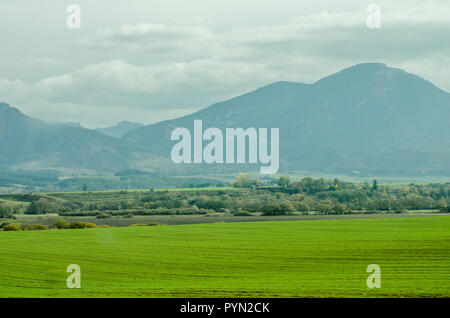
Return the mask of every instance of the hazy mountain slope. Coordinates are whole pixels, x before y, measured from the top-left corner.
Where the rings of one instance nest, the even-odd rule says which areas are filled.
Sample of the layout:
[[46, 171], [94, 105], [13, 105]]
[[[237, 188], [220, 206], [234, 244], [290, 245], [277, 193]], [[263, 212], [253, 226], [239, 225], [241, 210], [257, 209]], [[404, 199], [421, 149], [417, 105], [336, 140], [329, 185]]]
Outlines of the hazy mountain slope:
[[36, 119], [30, 118], [8, 104], [0, 103], [0, 164], [28, 168], [56, 168], [60, 167], [69, 168], [79, 168], [99, 170], [116, 170], [128, 167], [128, 153], [131, 149], [121, 140], [105, 136], [100, 133], [87, 129], [58, 124], [48, 124]]
[[[207, 173], [206, 165], [173, 165], [169, 157], [173, 143], [169, 137], [174, 128], [185, 127], [193, 131], [193, 120], [203, 119], [203, 128], [212, 127], [224, 128], [275, 127], [280, 128], [280, 169], [349, 173], [356, 171], [367, 174], [404, 175], [450, 175], [450, 94], [439, 89], [429, 82], [415, 75], [376, 62], [356, 65], [322, 79], [312, 84], [278, 82], [226, 101], [215, 104], [194, 114], [128, 131], [122, 138], [109, 137], [97, 131], [71, 125], [49, 124], [29, 117], [5, 103], [0, 103], [0, 168], [20, 168], [32, 170], [46, 168], [69, 169], [87, 169], [93, 171], [116, 171], [126, 169], [148, 170], [174, 174]], [[212, 168], [214, 172], [227, 172], [230, 166], [220, 165]], [[231, 169], [249, 169], [249, 165], [231, 165]], [[121, 133], [117, 129], [126, 125], [114, 126], [115, 133]]]
[[[203, 119], [203, 128], [218, 127], [223, 129], [227, 127], [280, 127], [280, 156], [284, 163], [280, 168], [313, 169], [349, 172], [356, 170], [372, 173], [396, 174], [396, 167], [401, 167], [401, 174], [445, 173], [450, 176], [450, 124], [450, 94], [439, 89], [429, 82], [415, 75], [377, 63], [368, 63], [354, 66], [310, 84], [278, 82], [224, 102], [213, 105], [192, 115], [136, 129], [124, 135], [123, 139], [143, 146], [162, 155], [169, 156], [173, 144], [170, 140], [170, 132], [177, 127], [186, 127], [193, 131], [193, 119]], [[404, 161], [405, 157], [417, 159]]]
[[122, 137], [124, 134], [134, 129], [139, 128], [143, 126], [143, 124], [138, 123], [134, 122], [122, 121], [111, 127], [101, 128], [96, 128], [95, 130], [104, 134], [105, 135], [118, 138]]

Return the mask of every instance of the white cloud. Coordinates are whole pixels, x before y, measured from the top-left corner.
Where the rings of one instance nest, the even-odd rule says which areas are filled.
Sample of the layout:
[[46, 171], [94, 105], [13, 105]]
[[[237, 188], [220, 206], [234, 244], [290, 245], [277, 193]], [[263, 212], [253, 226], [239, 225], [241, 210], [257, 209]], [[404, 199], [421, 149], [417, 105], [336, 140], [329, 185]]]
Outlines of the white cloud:
[[[450, 80], [447, 75], [450, 71], [448, 54], [450, 43], [443, 40], [450, 32], [450, 23], [445, 10], [427, 10], [422, 6], [399, 8], [382, 5], [382, 28], [375, 30], [366, 29], [366, 9], [331, 12], [323, 11], [287, 19], [284, 23], [270, 24], [236, 25], [218, 29], [199, 21], [193, 24], [169, 23], [148, 23], [126, 24], [116, 28], [104, 28], [91, 35], [75, 40], [74, 52], [90, 54], [96, 58], [75, 70], [51, 76], [29, 83], [19, 80], [0, 79], [0, 93], [4, 100], [38, 117], [59, 121], [79, 121], [88, 125], [107, 125], [125, 119], [148, 123], [181, 115], [272, 82], [282, 80], [313, 82], [328, 74], [357, 63], [370, 61], [383, 62], [391, 66], [404, 68], [410, 72], [416, 72], [446, 90], [450, 90]], [[50, 58], [38, 58], [35, 62], [55, 67], [62, 60]]]

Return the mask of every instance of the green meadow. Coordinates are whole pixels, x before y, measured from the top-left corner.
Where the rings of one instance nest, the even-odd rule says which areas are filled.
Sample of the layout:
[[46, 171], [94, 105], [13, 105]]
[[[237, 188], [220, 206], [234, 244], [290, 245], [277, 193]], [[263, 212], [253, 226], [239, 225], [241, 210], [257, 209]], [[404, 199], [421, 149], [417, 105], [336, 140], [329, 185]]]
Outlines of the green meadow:
[[[121, 228], [4, 232], [0, 232], [0, 297], [450, 297], [450, 216], [430, 217], [295, 221], [230, 223], [166, 226], [146, 226]], [[66, 266], [77, 263], [81, 268], [81, 289], [66, 288]], [[378, 264], [381, 269], [381, 289], [369, 289], [366, 285], [367, 274], [366, 269], [369, 264]]]

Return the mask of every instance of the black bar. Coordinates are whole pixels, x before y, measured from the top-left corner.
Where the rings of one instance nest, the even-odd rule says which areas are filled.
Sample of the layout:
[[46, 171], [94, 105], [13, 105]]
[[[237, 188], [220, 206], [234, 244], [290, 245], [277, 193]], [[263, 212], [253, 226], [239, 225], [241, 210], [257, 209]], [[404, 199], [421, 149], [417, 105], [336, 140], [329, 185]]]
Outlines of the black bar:
[[285, 317], [291, 317], [293, 313], [298, 317], [311, 317], [311, 313], [316, 314], [354, 314], [360, 316], [379, 314], [383, 315], [395, 313], [404, 314], [414, 313], [425, 310], [431, 313], [444, 312], [449, 308], [450, 298], [429, 299], [425, 298], [416, 299], [410, 298], [401, 298], [397, 299], [389, 298], [366, 298], [354, 299], [346, 298], [294, 299], [278, 298], [274, 299], [264, 298], [193, 298], [189, 299], [147, 298], [136, 299], [128, 298], [80, 298], [76, 299], [60, 298], [30, 298], [8, 299], [2, 298], [0, 302], [1, 308], [15, 308], [21, 313], [28, 312], [33, 313], [53, 311], [63, 317], [66, 313], [83, 315], [90, 313], [104, 314], [109, 311], [119, 314], [130, 316], [138, 313], [143, 314], [147, 317], [155, 317], [154, 314], [175, 316], [222, 317], [239, 314], [266, 317], [272, 316]]

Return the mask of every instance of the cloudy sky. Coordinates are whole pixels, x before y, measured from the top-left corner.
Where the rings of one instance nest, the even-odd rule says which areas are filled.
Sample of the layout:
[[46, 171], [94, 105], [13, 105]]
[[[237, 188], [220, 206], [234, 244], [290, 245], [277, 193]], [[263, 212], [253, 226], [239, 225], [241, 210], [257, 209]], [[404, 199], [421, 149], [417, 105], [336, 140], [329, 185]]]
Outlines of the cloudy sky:
[[[324, 76], [361, 62], [382, 62], [422, 76], [446, 91], [450, 91], [450, 7], [447, 0], [437, 1], [355, 1], [241, 0], [166, 0], [162, 1], [136, 0], [76, 0], [69, 1], [57, 0], [9, 0], [0, 2], [0, 100], [9, 103], [29, 115], [51, 122], [80, 122], [87, 127], [108, 126], [122, 120], [138, 121], [147, 124], [183, 115], [279, 80], [312, 83]], [[67, 28], [67, 5], [77, 3], [81, 9], [81, 29]], [[381, 9], [381, 28], [367, 28], [368, 7], [372, 2]]]

